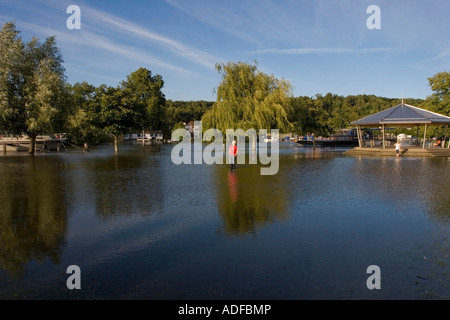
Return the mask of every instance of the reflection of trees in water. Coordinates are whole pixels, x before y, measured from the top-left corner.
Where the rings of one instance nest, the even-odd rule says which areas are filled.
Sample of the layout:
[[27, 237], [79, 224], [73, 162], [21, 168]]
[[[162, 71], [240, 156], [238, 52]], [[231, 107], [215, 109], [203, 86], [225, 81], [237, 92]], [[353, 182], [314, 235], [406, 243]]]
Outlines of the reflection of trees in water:
[[427, 164], [435, 170], [424, 170], [420, 173], [423, 177], [419, 183], [424, 185], [428, 192], [425, 193], [425, 197], [427, 202], [426, 209], [427, 207], [427, 212], [432, 220], [450, 226], [450, 198], [448, 192], [450, 189], [450, 161], [441, 159], [425, 159], [424, 162], [430, 164]]
[[0, 169], [2, 178], [0, 182], [0, 263], [1, 267], [14, 277], [21, 277], [24, 271], [24, 267], [33, 259], [41, 261], [48, 257], [55, 263], [58, 263], [64, 242], [67, 220], [67, 213], [64, 195], [64, 181], [60, 173], [62, 163], [57, 157], [50, 159], [39, 157], [18, 157], [4, 158], [0, 165]]
[[110, 219], [115, 216], [126, 216], [138, 213], [145, 215], [151, 214], [151, 212], [161, 209], [163, 201], [163, 195], [161, 173], [161, 169], [157, 160], [151, 155], [141, 152], [134, 152], [130, 153], [121, 153], [104, 158], [90, 159], [83, 164], [89, 172], [90, 186], [94, 198], [97, 215], [101, 217]]
[[445, 159], [437, 159], [429, 158], [417, 159], [395, 158], [378, 158], [374, 159], [366, 158], [360, 158], [356, 163], [354, 168], [356, 176], [364, 177], [364, 182], [361, 186], [367, 194], [377, 194], [386, 199], [392, 199], [392, 202], [404, 203], [406, 207], [419, 203], [425, 212], [429, 215], [431, 220], [450, 225], [450, 199], [447, 192], [450, 187], [450, 177], [449, 162]]
[[217, 198], [218, 208], [224, 222], [224, 231], [228, 234], [244, 234], [254, 232], [259, 228], [279, 220], [285, 220], [287, 213], [287, 201], [284, 188], [282, 183], [277, 184], [273, 184], [274, 176], [261, 176], [259, 167], [250, 165], [238, 165], [238, 169], [234, 172], [219, 166], [215, 171], [218, 200]]

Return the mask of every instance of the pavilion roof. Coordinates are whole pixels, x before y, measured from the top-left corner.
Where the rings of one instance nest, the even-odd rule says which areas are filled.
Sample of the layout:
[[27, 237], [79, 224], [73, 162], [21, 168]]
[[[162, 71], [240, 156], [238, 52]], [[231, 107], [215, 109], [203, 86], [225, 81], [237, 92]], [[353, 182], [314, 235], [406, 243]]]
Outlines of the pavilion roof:
[[377, 113], [373, 114], [350, 123], [352, 126], [367, 125], [404, 125], [425, 124], [446, 125], [450, 125], [450, 117], [406, 104], [402, 103]]

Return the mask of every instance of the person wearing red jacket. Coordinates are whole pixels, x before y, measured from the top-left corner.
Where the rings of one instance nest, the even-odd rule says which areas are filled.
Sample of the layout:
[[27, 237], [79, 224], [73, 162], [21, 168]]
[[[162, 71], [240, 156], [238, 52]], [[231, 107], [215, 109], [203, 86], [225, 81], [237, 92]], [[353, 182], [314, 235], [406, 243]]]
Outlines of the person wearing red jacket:
[[235, 139], [234, 141], [233, 139], [231, 146], [230, 144], [229, 149], [229, 153], [230, 163], [231, 167], [230, 167], [232, 170], [235, 169], [236, 155], [237, 157], [238, 150]]

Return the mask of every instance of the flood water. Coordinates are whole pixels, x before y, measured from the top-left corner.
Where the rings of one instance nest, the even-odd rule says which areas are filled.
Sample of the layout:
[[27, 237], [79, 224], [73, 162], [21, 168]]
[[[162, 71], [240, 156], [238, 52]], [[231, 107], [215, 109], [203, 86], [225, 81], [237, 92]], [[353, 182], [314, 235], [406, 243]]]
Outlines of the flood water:
[[[279, 172], [275, 175], [260, 175], [260, 165], [241, 164], [232, 172], [227, 165], [175, 165], [171, 159], [172, 144], [163, 145], [160, 151], [137, 145], [122, 145], [116, 156], [112, 146], [101, 146], [84, 153], [77, 149], [31, 156], [20, 153], [0, 154], [0, 299], [247, 299], [301, 300], [318, 299], [450, 299], [450, 160], [434, 158], [357, 157], [344, 155], [341, 150], [319, 150], [281, 142]], [[66, 269], [74, 264], [80, 268], [81, 289], [69, 289], [66, 282], [71, 275]], [[379, 266], [381, 288], [369, 289], [367, 267]]]

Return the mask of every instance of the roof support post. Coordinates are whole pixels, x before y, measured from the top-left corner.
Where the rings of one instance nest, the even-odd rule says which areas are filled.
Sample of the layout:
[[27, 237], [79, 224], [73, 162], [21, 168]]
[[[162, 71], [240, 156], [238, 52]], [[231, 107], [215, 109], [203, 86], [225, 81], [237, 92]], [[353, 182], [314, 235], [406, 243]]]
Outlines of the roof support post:
[[425, 149], [426, 140], [427, 128], [427, 124], [425, 124], [424, 133], [423, 145], [423, 149]]
[[358, 124], [357, 128], [357, 132], [358, 142], [360, 148], [362, 147], [361, 134], [360, 126]]
[[[446, 125], [445, 135], [443, 140], [441, 144], [442, 144], [442, 148], [445, 148], [445, 144], [448, 136], [448, 125]], [[449, 140], [449, 148], [450, 146], [450, 138]]]
[[382, 127], [382, 132], [383, 136], [382, 145], [383, 149], [385, 149], [385, 124], [383, 124]]

